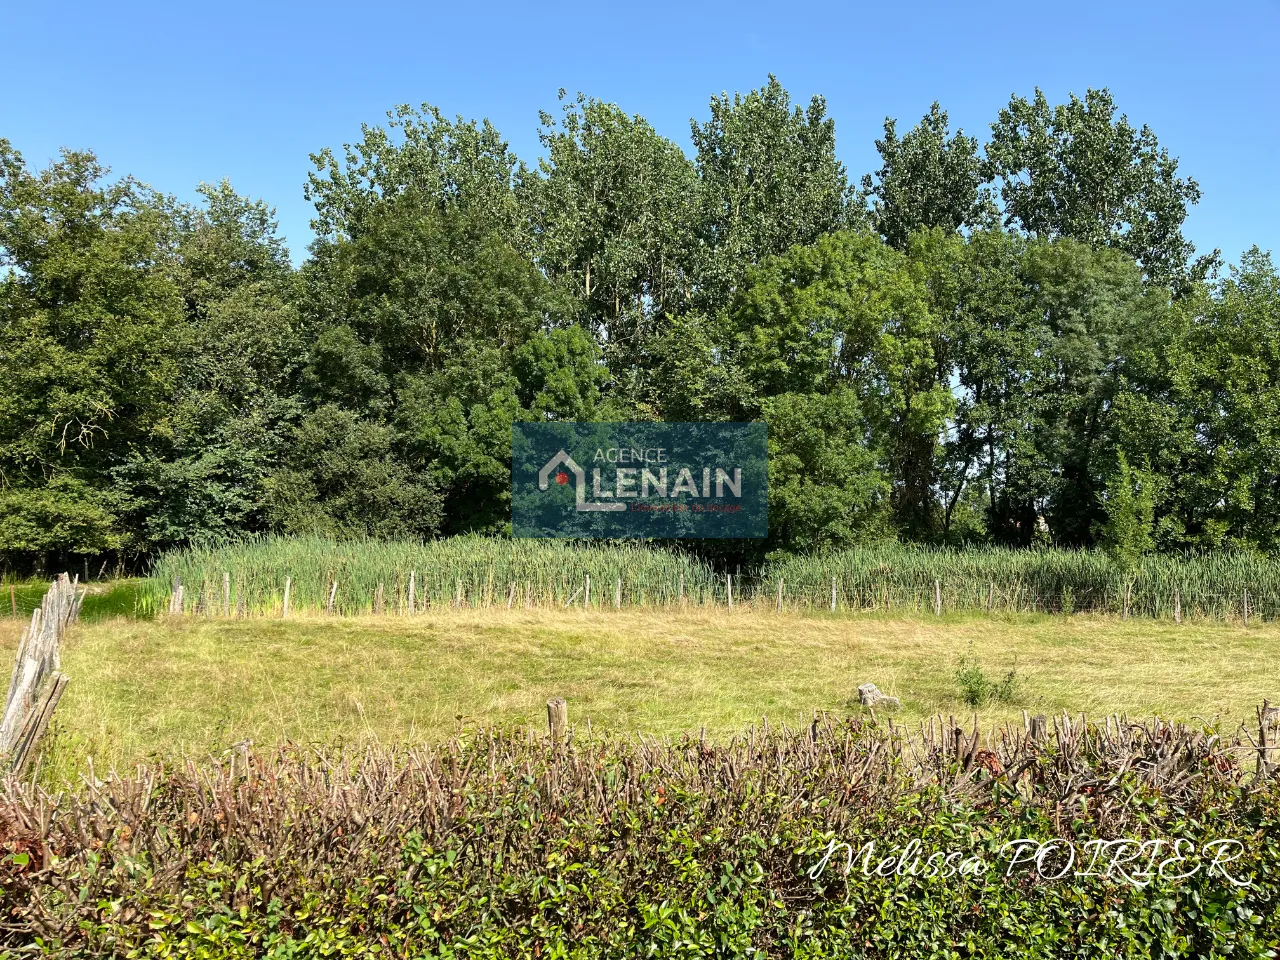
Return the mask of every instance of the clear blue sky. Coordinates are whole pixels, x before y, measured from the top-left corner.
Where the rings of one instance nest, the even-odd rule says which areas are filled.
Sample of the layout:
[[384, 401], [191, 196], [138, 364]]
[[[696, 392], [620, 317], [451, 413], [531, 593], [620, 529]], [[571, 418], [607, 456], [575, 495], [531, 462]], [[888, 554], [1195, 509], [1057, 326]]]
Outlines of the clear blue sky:
[[0, 17], [7, 84], [0, 106], [0, 129], [34, 166], [43, 166], [63, 146], [92, 149], [113, 169], [190, 200], [198, 182], [229, 178], [237, 189], [274, 204], [296, 261], [304, 254], [312, 210], [301, 194], [312, 151], [357, 139], [361, 122], [378, 123], [394, 103], [430, 101], [449, 114], [491, 118], [523, 159], [537, 158], [537, 110], [555, 110], [558, 87], [616, 102], [689, 150], [689, 118], [705, 119], [710, 94], [758, 87], [772, 71], [798, 101], [822, 93], [836, 122], [839, 152], [854, 180], [877, 165], [873, 143], [887, 114], [909, 128], [937, 98], [957, 125], [985, 140], [989, 123], [1013, 93], [1030, 96], [1038, 84], [1055, 104], [1091, 86], [1108, 86], [1135, 126], [1147, 122], [1205, 193], [1185, 231], [1202, 252], [1219, 246], [1229, 262], [1254, 243], [1280, 253], [1280, 123], [1280, 0], [1212, 4], [1092, 2], [1064, 5], [879, 3], [872, 5], [653, 3], [569, 5], [522, 3], [391, 4], [370, 0], [340, 4], [168, 3], [10, 4]]

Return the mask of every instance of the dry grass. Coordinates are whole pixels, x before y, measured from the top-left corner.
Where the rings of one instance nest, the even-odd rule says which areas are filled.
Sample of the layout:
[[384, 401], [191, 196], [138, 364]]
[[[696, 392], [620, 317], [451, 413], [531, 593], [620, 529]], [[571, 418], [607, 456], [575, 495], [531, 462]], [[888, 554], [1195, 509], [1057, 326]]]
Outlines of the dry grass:
[[[735, 730], [766, 715], [773, 721], [802, 722], [815, 710], [854, 711], [858, 683], [872, 681], [903, 700], [903, 719], [966, 712], [955, 678], [957, 660], [969, 650], [993, 678], [1016, 668], [1020, 693], [1014, 703], [981, 711], [985, 723], [1020, 716], [1021, 710], [1219, 718], [1233, 727], [1265, 696], [1280, 700], [1280, 625], [1126, 622], [1082, 616], [956, 617], [913, 619], [740, 612], [488, 610], [444, 610], [416, 616], [226, 620], [110, 620], [76, 627], [62, 661], [72, 681], [59, 709], [55, 767], [70, 773], [90, 753], [98, 764], [128, 762], [153, 753], [220, 750], [239, 740], [433, 739], [463, 726], [528, 721], [542, 724], [548, 696], [567, 697], [573, 722], [660, 734], [707, 727], [712, 733]], [[0, 631], [7, 661], [21, 626], [7, 619]]]

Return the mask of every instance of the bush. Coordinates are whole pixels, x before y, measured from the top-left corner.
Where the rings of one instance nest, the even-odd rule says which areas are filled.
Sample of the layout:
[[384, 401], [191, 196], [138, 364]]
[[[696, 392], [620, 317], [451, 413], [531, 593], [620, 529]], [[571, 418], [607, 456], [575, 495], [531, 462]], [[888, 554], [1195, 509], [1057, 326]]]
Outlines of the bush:
[[[0, 789], [0, 949], [72, 957], [335, 957], [364, 955], [467, 958], [526, 957], [1079, 957], [1264, 957], [1280, 938], [1280, 784], [1254, 785], [1230, 736], [1155, 723], [1081, 727], [1066, 722], [1045, 742], [1006, 730], [987, 751], [976, 734], [924, 731], [908, 747], [897, 732], [855, 719], [802, 732], [759, 729], [728, 742], [576, 739], [555, 748], [526, 731], [488, 732], [430, 749], [303, 750], [145, 769], [56, 795], [11, 780]], [[1038, 872], [1007, 869], [1006, 842], [1055, 837], [1080, 845], [1093, 839], [1182, 840], [1196, 847], [1223, 837], [1244, 843], [1229, 872], [1246, 887], [1203, 869], [1183, 879], [1156, 877], [1146, 886], [1074, 872], [1052, 881], [1062, 856]], [[989, 868], [955, 876], [883, 875], [875, 862], [916, 839], [928, 850], [953, 851]], [[834, 842], [877, 845], [869, 873], [859, 860], [846, 875], [842, 849], [818, 870]]]
[[987, 676], [973, 652], [972, 642], [968, 653], [960, 659], [956, 672], [956, 681], [960, 691], [960, 698], [966, 705], [976, 708], [992, 702], [1007, 704], [1014, 702], [1018, 691], [1016, 668], [1011, 668], [1000, 681], [993, 680]]

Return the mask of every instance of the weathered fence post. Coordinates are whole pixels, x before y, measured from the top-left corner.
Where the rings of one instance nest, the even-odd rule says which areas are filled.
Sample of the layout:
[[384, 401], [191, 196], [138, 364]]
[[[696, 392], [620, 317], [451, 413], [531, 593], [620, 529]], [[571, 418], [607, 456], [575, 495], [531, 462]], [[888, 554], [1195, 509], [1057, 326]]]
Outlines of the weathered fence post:
[[334, 611], [338, 583], [335, 578], [331, 583], [326, 606], [326, 613], [331, 615]]
[[935, 578], [934, 585], [935, 589], [934, 592], [935, 596], [934, 608], [935, 616], [940, 616], [942, 611], [942, 600], [940, 580]]
[[462, 606], [463, 596], [463, 586], [462, 581], [459, 577], [456, 581], [456, 586], [455, 607], [459, 608]]
[[585, 579], [584, 608], [590, 608], [590, 601], [591, 579], [589, 573], [584, 576]]
[[375, 593], [374, 602], [374, 614], [382, 614], [384, 611], [384, 583], [379, 582]]
[[1175, 587], [1174, 598], [1174, 610], [1173, 614], [1175, 623], [1182, 624], [1182, 608], [1179, 587]]
[[615, 590], [615, 609], [621, 609], [622, 593], [622, 581], [620, 577], [616, 579]]
[[416, 571], [411, 569], [408, 586], [408, 609], [410, 616], [416, 612]]
[[778, 582], [777, 591], [777, 599], [776, 606], [777, 612], [782, 612], [784, 599], [784, 578], [780, 577]]
[[568, 730], [568, 712], [566, 699], [559, 697], [548, 699], [547, 704], [549, 731], [550, 737], [553, 743], [562, 742], [566, 739]]
[[224, 616], [230, 617], [231, 613], [230, 584], [230, 573], [224, 571], [223, 576], [223, 608]]
[[832, 576], [831, 583], [831, 593], [830, 608], [832, 612], [835, 612], [837, 608], [837, 579]]
[[284, 591], [282, 611], [282, 618], [288, 618], [290, 612], [291, 590], [291, 577], [286, 576]]
[[994, 596], [994, 582], [989, 580], [989, 585], [986, 609], [989, 614], [993, 608]]
[[1122, 619], [1126, 620], [1129, 618], [1131, 599], [1131, 595], [1132, 583], [1130, 582], [1125, 584], [1125, 589], [1123, 603]]
[[681, 606], [684, 606], [685, 592], [685, 576], [682, 571], [679, 578], [678, 591], [678, 601]]
[[1259, 733], [1257, 743], [1257, 775], [1259, 779], [1264, 779], [1270, 776], [1271, 764], [1269, 753], [1278, 747], [1271, 736], [1272, 727], [1280, 726], [1280, 708], [1272, 707], [1269, 700], [1264, 699], [1261, 706], [1256, 710], [1259, 724]]
[[1243, 624], [1248, 627], [1250, 614], [1249, 601], [1249, 594], [1247, 588], [1243, 592]]
[[44, 734], [68, 679], [60, 671], [60, 642], [69, 624], [77, 619], [84, 594], [76, 590], [78, 580], [62, 573], [52, 584], [38, 608], [33, 612], [31, 624], [20, 639], [3, 713], [0, 717], [0, 756], [5, 757], [9, 770], [22, 775], [33, 757], [36, 745]]
[[726, 574], [727, 605], [730, 610], [733, 608], [733, 599], [732, 574]]
[[509, 611], [512, 607], [514, 602], [516, 591], [516, 584], [510, 581], [507, 605]]

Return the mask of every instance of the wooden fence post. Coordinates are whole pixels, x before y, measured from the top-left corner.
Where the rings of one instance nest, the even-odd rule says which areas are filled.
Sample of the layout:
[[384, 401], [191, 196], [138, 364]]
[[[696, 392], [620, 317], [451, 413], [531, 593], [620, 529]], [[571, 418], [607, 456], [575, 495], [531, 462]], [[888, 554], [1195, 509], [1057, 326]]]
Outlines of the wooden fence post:
[[616, 580], [615, 589], [615, 609], [621, 609], [622, 591], [622, 581], [620, 577]]
[[1125, 589], [1123, 603], [1122, 619], [1128, 620], [1130, 614], [1131, 594], [1132, 583], [1130, 582], [1125, 584]]
[[456, 581], [456, 586], [455, 607], [459, 608], [462, 606], [463, 596], [463, 586], [462, 581], [459, 577]]
[[684, 606], [685, 592], [685, 576], [682, 571], [679, 578], [678, 593], [678, 601], [681, 606]]
[[591, 579], [588, 572], [585, 576], [584, 608], [590, 608], [590, 603]]
[[69, 625], [77, 619], [84, 594], [76, 589], [78, 578], [73, 579], [64, 573], [54, 580], [19, 641], [7, 696], [0, 714], [0, 754], [10, 772], [24, 773], [35, 754], [35, 748], [45, 731], [67, 681], [60, 668], [60, 644]]
[[1243, 621], [1245, 626], [1248, 626], [1250, 613], [1249, 602], [1249, 594], [1247, 588], [1243, 592]]
[[1280, 726], [1280, 708], [1272, 707], [1269, 700], [1264, 699], [1261, 706], [1256, 710], [1259, 724], [1259, 733], [1257, 743], [1257, 766], [1256, 771], [1259, 779], [1264, 779], [1270, 776], [1271, 766], [1269, 753], [1277, 747], [1270, 736], [1272, 726]]
[[1180, 588], [1175, 586], [1174, 603], [1174, 619], [1175, 623], [1182, 624], [1182, 610], [1180, 594]]
[[384, 611], [384, 583], [379, 582], [375, 593], [374, 602], [374, 614], [382, 614]]
[[986, 609], [989, 614], [992, 610], [994, 598], [994, 581], [989, 581], [989, 588]]
[[412, 616], [416, 611], [416, 571], [411, 569], [408, 586], [408, 611]]
[[568, 713], [566, 699], [559, 697], [548, 699], [547, 704], [549, 731], [550, 738], [553, 743], [562, 742], [566, 739], [568, 730]]
[[780, 577], [778, 582], [777, 593], [777, 602], [776, 606], [777, 612], [782, 612], [784, 599], [784, 578]]
[[730, 610], [733, 608], [733, 599], [732, 578], [732, 574], [726, 574], [727, 605]]
[[289, 617], [291, 594], [291, 577], [286, 576], [284, 591], [282, 613], [282, 617], [285, 618]]
[[331, 615], [334, 611], [338, 583], [335, 578], [331, 583], [326, 606], [326, 613]]
[[223, 608], [224, 616], [230, 617], [231, 613], [230, 584], [230, 573], [224, 571], [223, 576]]
[[835, 612], [837, 608], [837, 579], [832, 576], [831, 585], [831, 595], [830, 608], [832, 612]]
[[935, 590], [935, 598], [934, 608], [935, 616], [940, 616], [942, 611], [942, 600], [940, 580], [935, 578], [934, 584]]
[[507, 604], [507, 608], [509, 611], [512, 607], [514, 602], [516, 591], [516, 585], [513, 580], [509, 585], [509, 592]]

